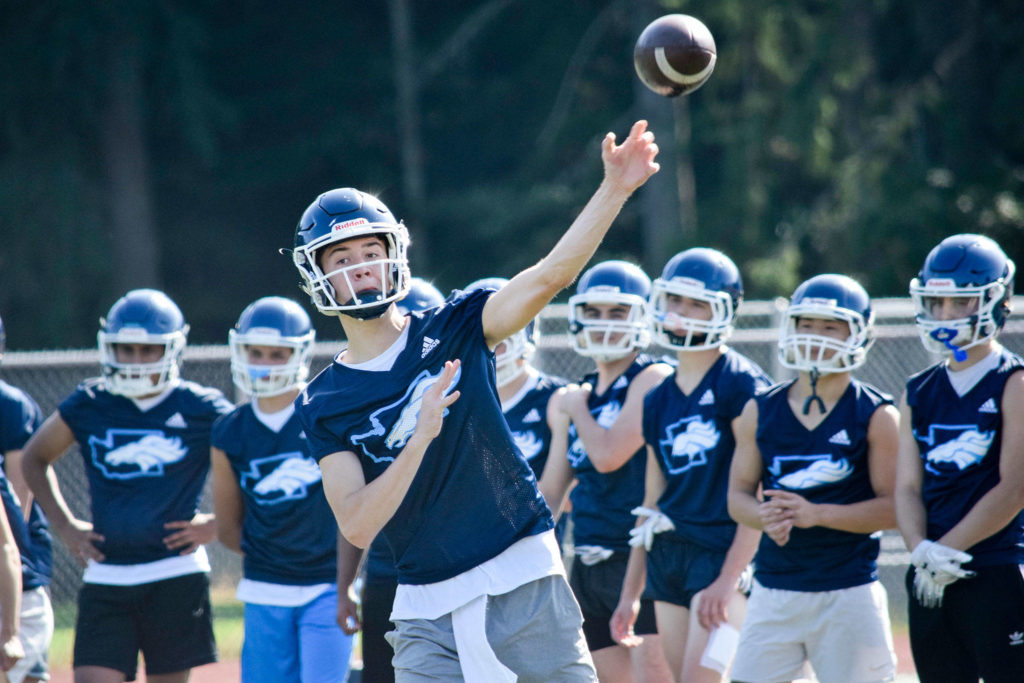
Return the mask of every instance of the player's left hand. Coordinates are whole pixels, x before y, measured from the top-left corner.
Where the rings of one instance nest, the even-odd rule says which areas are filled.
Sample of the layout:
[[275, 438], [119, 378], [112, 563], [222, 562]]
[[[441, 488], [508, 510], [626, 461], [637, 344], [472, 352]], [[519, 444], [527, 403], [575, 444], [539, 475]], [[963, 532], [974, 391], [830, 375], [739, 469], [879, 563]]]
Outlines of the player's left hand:
[[617, 188], [630, 194], [645, 183], [647, 179], [659, 170], [660, 166], [654, 160], [658, 152], [658, 147], [654, 141], [654, 134], [647, 129], [647, 121], [641, 120], [634, 123], [628, 136], [621, 145], [615, 145], [616, 135], [610, 132], [606, 135], [602, 143], [602, 155], [606, 180]]
[[164, 529], [175, 529], [179, 530], [164, 537], [163, 541], [165, 546], [170, 550], [178, 550], [180, 555], [187, 555], [197, 550], [200, 545], [211, 543], [216, 539], [216, 520], [214, 514], [198, 513], [190, 520], [182, 520], [169, 522], [164, 525]]
[[698, 620], [702, 627], [709, 632], [722, 623], [727, 622], [728, 618], [727, 610], [729, 602], [737, 594], [737, 582], [726, 577], [719, 575], [711, 584], [697, 594], [694, 599], [696, 603]]
[[640, 606], [638, 601], [624, 602], [620, 601], [612, 615], [609, 624], [612, 640], [629, 648], [635, 647], [643, 643], [643, 637], [634, 634], [634, 625], [638, 615]]
[[[25, 654], [22, 642], [16, 634], [8, 637], [4, 640], [0, 649], [0, 667], [4, 672], [8, 671], [20, 660], [25, 657]], [[7, 680], [5, 675], [2, 680]]]
[[777, 490], [765, 490], [764, 495], [767, 500], [767, 505], [779, 511], [782, 517], [791, 521], [793, 526], [800, 528], [807, 528], [819, 525], [819, 521], [817, 517], [818, 508], [815, 504], [811, 503], [801, 496], [792, 492]]
[[338, 595], [337, 615], [336, 618], [339, 626], [345, 634], [350, 635], [354, 634], [362, 628], [362, 626], [358, 611], [358, 606], [350, 596], [349, 591], [339, 590]]

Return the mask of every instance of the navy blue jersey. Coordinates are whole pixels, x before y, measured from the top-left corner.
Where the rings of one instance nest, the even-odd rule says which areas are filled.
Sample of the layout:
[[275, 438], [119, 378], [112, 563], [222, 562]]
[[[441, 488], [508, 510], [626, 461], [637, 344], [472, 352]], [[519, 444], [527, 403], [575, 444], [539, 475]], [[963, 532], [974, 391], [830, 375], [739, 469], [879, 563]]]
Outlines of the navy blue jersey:
[[547, 405], [552, 394], [566, 384], [565, 380], [541, 373], [528, 379], [521, 397], [504, 414], [516, 444], [526, 458], [539, 481], [546, 463], [551, 441], [551, 431], [547, 419]]
[[491, 291], [479, 290], [466, 294], [458, 293], [439, 307], [409, 314], [406, 344], [389, 371], [381, 372], [349, 368], [336, 360], [310, 383], [296, 404], [315, 459], [341, 451], [352, 451], [359, 459], [367, 483], [377, 478], [400, 453], [414, 432], [423, 394], [441, 374], [446, 361], [460, 359], [462, 364], [452, 384], [462, 395], [448, 410], [440, 435], [432, 441], [406, 496], [382, 532], [394, 554], [400, 584], [425, 584], [449, 579], [496, 556], [518, 540], [553, 528], [552, 516], [538, 490], [533, 472], [516, 446], [500, 408], [495, 384], [494, 353], [487, 348], [481, 320], [482, 309]]
[[[8, 478], [0, 471], [0, 495], [21, 557], [23, 589], [28, 590], [49, 584], [52, 576], [52, 545], [48, 522], [39, 505], [33, 501], [27, 523]], [[20, 389], [0, 380], [0, 455], [23, 448], [31, 435], [41, 424], [42, 417], [39, 407], [29, 395]]]
[[[629, 552], [629, 531], [634, 528], [636, 519], [631, 513], [632, 509], [642, 504], [644, 495], [646, 457], [645, 448], [638, 449], [618, 470], [606, 473], [598, 472], [589, 459], [582, 441], [577, 435], [575, 424], [569, 427], [569, 447], [567, 455], [578, 482], [571, 493], [574, 544], [579, 545], [594, 545], [621, 552]], [[589, 412], [599, 425], [608, 428], [615, 422], [625, 401], [630, 382], [642, 371], [656, 361], [642, 354], [603, 394], [591, 393], [588, 399]], [[591, 373], [581, 380], [596, 388], [597, 374]]]
[[[911, 413], [911, 425], [924, 467], [922, 496], [927, 515], [927, 539], [937, 540], [963, 519], [981, 497], [999, 482], [1000, 451], [1004, 416], [1000, 413], [1005, 385], [1011, 375], [1024, 369], [1024, 359], [1004, 349], [998, 366], [989, 372], [964, 396], [959, 396], [950, 384], [945, 365], [940, 363], [908, 379], [906, 397]], [[1009, 525], [967, 550], [975, 559], [967, 566], [983, 566], [1024, 563], [1024, 513], [1020, 513]]]
[[727, 495], [729, 472], [735, 446], [732, 423], [756, 390], [771, 385], [770, 379], [756, 364], [730, 348], [716, 361], [689, 395], [682, 393], [673, 374], [645, 396], [643, 412], [643, 432], [646, 443], [653, 449], [667, 485], [658, 502], [658, 508], [674, 522], [676, 531], [666, 532], [708, 549], [723, 552], [727, 551], [735, 535], [736, 525], [727, 511]]
[[186, 381], [180, 383], [159, 403], [146, 411], [141, 411], [131, 399], [108, 392], [100, 380], [87, 380], [59, 405], [60, 415], [70, 428], [79, 444], [90, 491], [92, 519], [95, 531], [106, 538], [96, 546], [106, 556], [105, 563], [119, 565], [145, 563], [175, 556], [180, 551], [167, 549], [162, 540], [173, 531], [163, 527], [169, 521], [189, 520], [198, 512], [199, 500], [209, 468], [210, 432], [215, 419], [233, 409], [233, 405], [217, 390]]
[[[874, 498], [875, 494], [870, 481], [868, 457], [868, 430], [870, 421], [877, 408], [894, 403], [891, 397], [852, 378], [850, 384], [827, 416], [811, 431], [800, 423], [789, 405], [787, 393], [794, 381], [776, 385], [756, 396], [759, 413], [756, 438], [763, 462], [762, 480], [764, 488], [793, 492], [816, 504], [850, 504]], [[877, 561], [880, 533], [860, 534], [821, 527], [801, 528], [793, 527], [787, 544], [780, 547], [766, 534], [762, 536], [755, 562], [755, 578], [765, 587], [799, 591], [828, 591], [862, 585], [877, 579]]]
[[291, 585], [307, 585], [336, 582], [337, 578], [337, 525], [324, 494], [319, 466], [309, 453], [307, 442], [298, 418], [293, 414], [279, 432], [275, 432], [258, 419], [251, 404], [247, 403], [217, 420], [212, 430], [212, 445], [225, 453], [241, 490], [244, 507], [241, 544], [244, 576], [252, 580]]

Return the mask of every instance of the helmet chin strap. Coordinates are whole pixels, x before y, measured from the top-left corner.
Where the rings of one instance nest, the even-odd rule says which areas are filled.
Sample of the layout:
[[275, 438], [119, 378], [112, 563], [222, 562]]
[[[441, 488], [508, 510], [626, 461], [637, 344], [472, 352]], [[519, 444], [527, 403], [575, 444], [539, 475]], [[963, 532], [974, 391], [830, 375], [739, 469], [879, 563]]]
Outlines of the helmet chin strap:
[[[389, 303], [381, 303], [377, 305], [370, 305], [360, 308], [344, 311], [344, 314], [360, 320], [365, 320], [379, 318], [388, 310]], [[351, 299], [342, 305], [349, 306], [357, 304], [361, 305], [372, 304], [379, 301], [385, 297], [380, 290], [366, 290], [366, 291], [358, 293]]]
[[812, 404], [817, 404], [821, 414], [826, 414], [826, 410], [824, 402], [817, 393], [817, 384], [820, 374], [817, 368], [813, 368], [809, 371], [809, 375], [811, 390], [811, 395], [805, 400], [802, 411], [804, 415], [808, 415]]

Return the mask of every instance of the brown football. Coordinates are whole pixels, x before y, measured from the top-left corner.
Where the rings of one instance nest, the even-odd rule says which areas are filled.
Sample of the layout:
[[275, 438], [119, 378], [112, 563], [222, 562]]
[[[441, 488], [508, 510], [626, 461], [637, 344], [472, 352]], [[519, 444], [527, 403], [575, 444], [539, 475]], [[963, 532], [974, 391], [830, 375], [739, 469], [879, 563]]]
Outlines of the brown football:
[[634, 66], [641, 81], [654, 92], [668, 97], [672, 97], [693, 92], [707, 81], [713, 71], [717, 57], [715, 41], [710, 31], [701, 21], [692, 16], [681, 14], [664, 15], [650, 23], [638, 37], [634, 51]]

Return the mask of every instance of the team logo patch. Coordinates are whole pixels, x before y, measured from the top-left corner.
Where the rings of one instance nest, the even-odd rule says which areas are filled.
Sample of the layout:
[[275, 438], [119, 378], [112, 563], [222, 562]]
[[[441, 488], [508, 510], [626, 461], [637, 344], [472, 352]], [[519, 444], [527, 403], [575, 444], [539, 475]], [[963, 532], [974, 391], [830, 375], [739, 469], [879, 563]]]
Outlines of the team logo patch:
[[[375, 462], [391, 462], [400, 450], [405, 446], [415, 429], [420, 411], [424, 394], [440, 377], [443, 371], [443, 366], [434, 375], [425, 369], [411, 382], [402, 398], [373, 412], [369, 417], [372, 430], [352, 436], [352, 442], [360, 446], [366, 456]], [[460, 365], [446, 393], [446, 395], [456, 388], [461, 377], [462, 369]], [[385, 437], [383, 444], [376, 445], [380, 452], [374, 453], [374, 443], [379, 441], [373, 437]], [[443, 414], [449, 414], [447, 408]], [[390, 429], [385, 425], [391, 425]]]
[[937, 474], [949, 470], [951, 465], [960, 471], [980, 463], [988, 452], [994, 440], [995, 431], [980, 432], [977, 425], [936, 425], [930, 425], [928, 436], [920, 436], [915, 432], [915, 437], [930, 449], [922, 449], [922, 455], [926, 462], [925, 466], [928, 471]]
[[107, 479], [131, 479], [141, 477], [163, 477], [166, 467], [184, 459], [189, 451], [180, 437], [167, 437], [162, 431], [148, 430], [129, 430], [109, 429], [104, 440], [92, 435], [88, 442], [93, 463]]
[[721, 437], [713, 420], [703, 421], [700, 416], [694, 416], [678, 421], [666, 429], [666, 439], [660, 441], [660, 450], [668, 472], [673, 475], [679, 474], [697, 466], [706, 465], [708, 461], [708, 452], [717, 446]]
[[290, 452], [258, 459], [251, 461], [249, 470], [240, 476], [240, 485], [250, 493], [259, 505], [272, 505], [307, 497], [310, 487], [320, 482], [322, 477], [320, 469], [316, 462], [299, 452]]
[[533, 459], [541, 452], [543, 445], [543, 441], [532, 431], [527, 430], [520, 432], [513, 432], [512, 436], [517, 447], [522, 453], [527, 460]]
[[775, 456], [768, 470], [772, 477], [774, 487], [796, 490], [803, 490], [836, 483], [848, 477], [853, 471], [853, 465], [845, 459], [833, 461], [830, 454]]

